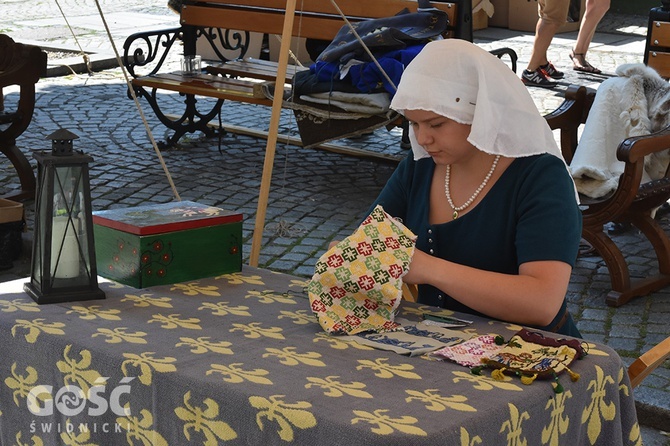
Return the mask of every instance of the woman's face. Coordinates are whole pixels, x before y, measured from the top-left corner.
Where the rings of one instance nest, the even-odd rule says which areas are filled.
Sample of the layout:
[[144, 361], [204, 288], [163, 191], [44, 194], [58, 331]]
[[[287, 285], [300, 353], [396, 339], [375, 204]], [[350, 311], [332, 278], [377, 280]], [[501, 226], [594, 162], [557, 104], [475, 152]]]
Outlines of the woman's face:
[[436, 164], [445, 165], [463, 161], [477, 152], [476, 148], [466, 140], [471, 130], [471, 125], [462, 124], [434, 112], [422, 110], [406, 110], [404, 114], [408, 120], [418, 142], [432, 157]]

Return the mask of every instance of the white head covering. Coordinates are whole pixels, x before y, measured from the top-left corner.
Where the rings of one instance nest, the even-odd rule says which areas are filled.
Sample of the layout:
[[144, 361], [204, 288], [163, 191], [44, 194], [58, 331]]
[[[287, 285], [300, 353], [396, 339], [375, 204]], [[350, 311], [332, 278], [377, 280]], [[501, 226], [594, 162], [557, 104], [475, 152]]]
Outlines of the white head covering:
[[[406, 110], [420, 110], [431, 111], [461, 123], [472, 125], [468, 141], [483, 152], [515, 158], [545, 153], [549, 153], [563, 159], [549, 126], [538, 110], [526, 88], [513, 71], [497, 57], [467, 41], [456, 39], [445, 39], [429, 43], [405, 69], [391, 104], [392, 108], [402, 113]], [[428, 153], [417, 141], [411, 126], [409, 135], [415, 159], [429, 157]]]

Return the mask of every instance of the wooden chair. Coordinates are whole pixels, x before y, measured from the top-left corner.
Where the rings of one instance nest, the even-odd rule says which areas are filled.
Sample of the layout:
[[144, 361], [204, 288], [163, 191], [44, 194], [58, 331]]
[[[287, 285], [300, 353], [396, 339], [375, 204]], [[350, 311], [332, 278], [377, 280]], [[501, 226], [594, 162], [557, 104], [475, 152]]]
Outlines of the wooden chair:
[[[609, 306], [621, 306], [631, 299], [661, 289], [670, 283], [670, 239], [658, 222], [652, 216], [654, 210], [670, 199], [670, 176], [667, 170], [663, 178], [641, 184], [644, 165], [644, 156], [670, 149], [670, 127], [649, 135], [628, 138], [620, 143], [617, 150], [617, 158], [626, 165], [614, 193], [599, 199], [583, 198], [581, 203], [583, 219], [582, 237], [602, 256], [609, 271], [612, 289], [607, 296], [606, 301]], [[566, 162], [570, 163], [577, 146], [578, 127], [585, 123], [595, 95], [594, 90], [572, 85], [566, 91], [565, 102], [555, 111], [545, 116], [552, 129], [561, 129], [561, 149]], [[652, 245], [658, 262], [658, 274], [632, 281], [625, 257], [603, 227], [609, 222], [620, 223], [629, 223], [639, 229]]]
[[628, 368], [628, 375], [633, 389], [637, 386], [650, 374], [667, 359], [670, 357], [670, 336], [658, 344], [635, 360]]
[[[41, 76], [46, 75], [47, 55], [39, 47], [17, 43], [7, 35], [0, 34], [0, 127], [0, 150], [12, 163], [18, 175], [21, 187], [20, 191], [11, 195], [7, 194], [4, 198], [9, 198], [20, 201], [34, 199], [36, 183], [32, 168], [27, 158], [16, 145], [16, 140], [27, 128], [31, 121], [35, 105], [35, 85]], [[15, 109], [9, 110], [4, 109], [2, 89], [9, 86], [20, 86], [20, 96]]]

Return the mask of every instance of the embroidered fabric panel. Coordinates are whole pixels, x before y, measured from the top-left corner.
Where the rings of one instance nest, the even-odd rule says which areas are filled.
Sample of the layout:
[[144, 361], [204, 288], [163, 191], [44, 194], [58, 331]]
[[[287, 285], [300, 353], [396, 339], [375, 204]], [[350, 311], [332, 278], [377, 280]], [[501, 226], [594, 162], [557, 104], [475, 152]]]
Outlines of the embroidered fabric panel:
[[455, 346], [446, 347], [434, 352], [433, 355], [439, 357], [448, 359], [467, 367], [472, 367], [482, 365], [483, 359], [494, 355], [503, 349], [504, 345], [497, 345], [495, 342], [496, 335], [488, 334], [475, 337]]
[[400, 303], [402, 295], [402, 278], [407, 272], [414, 251], [416, 236], [407, 228], [384, 211], [381, 206], [377, 206], [352, 235], [344, 239], [321, 256], [315, 266], [315, 272], [308, 287], [311, 308], [324, 330], [334, 334], [354, 334], [368, 331], [385, 332], [397, 330], [399, 326], [394, 320], [394, 313]]
[[343, 339], [369, 346], [376, 349], [392, 351], [402, 355], [417, 356], [423, 355], [447, 346], [460, 343], [471, 336], [462, 331], [458, 331], [427, 324], [423, 321], [417, 323], [400, 318], [394, 321], [402, 326], [402, 330], [388, 333], [360, 333], [356, 335], [343, 337]]
[[[574, 348], [565, 344], [554, 345], [542, 344], [530, 341], [517, 334], [498, 352], [485, 360], [486, 365], [490, 367], [503, 368], [512, 372], [521, 372], [525, 374], [549, 375], [560, 374], [578, 357], [578, 351]], [[556, 340], [552, 339], [552, 344], [556, 344]]]

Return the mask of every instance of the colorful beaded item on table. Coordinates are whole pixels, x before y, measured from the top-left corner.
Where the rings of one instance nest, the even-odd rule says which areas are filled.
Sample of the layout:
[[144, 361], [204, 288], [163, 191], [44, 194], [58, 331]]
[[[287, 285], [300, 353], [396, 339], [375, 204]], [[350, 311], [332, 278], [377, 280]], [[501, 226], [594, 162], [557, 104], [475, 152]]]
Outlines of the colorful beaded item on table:
[[545, 336], [544, 333], [522, 329], [506, 343], [501, 339], [495, 341], [504, 345], [502, 349], [493, 355], [482, 359], [482, 367], [476, 368], [471, 371], [477, 375], [483, 367], [494, 368], [491, 374], [492, 379], [504, 380], [504, 374], [510, 373], [520, 377], [522, 383], [528, 385], [538, 378], [550, 378], [554, 381], [553, 386], [554, 392], [560, 393], [564, 390], [557, 377], [564, 372], [568, 373], [572, 381], [577, 381], [580, 376], [569, 368], [575, 360], [583, 358], [586, 354], [579, 340], [573, 339], [556, 339]]

